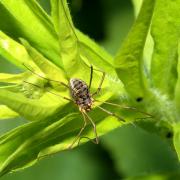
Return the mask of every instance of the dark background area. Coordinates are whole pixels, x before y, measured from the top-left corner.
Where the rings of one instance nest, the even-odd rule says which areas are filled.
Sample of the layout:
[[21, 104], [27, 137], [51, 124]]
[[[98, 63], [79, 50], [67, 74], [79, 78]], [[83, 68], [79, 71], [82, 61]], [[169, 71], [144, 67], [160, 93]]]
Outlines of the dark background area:
[[[166, 142], [162, 140], [154, 134], [150, 134], [139, 128], [131, 125], [125, 125], [100, 138], [100, 145], [95, 145], [92, 143], [88, 143], [73, 150], [60, 153], [42, 160], [34, 166], [19, 172], [7, 175], [1, 178], [3, 180], [25, 180], [39, 179], [48, 180], [67, 180], [71, 179], [76, 180], [116, 180], [131, 176], [146, 175], [152, 174], [173, 172], [179, 170], [179, 164], [175, 152], [170, 148]], [[96, 41], [114, 56], [124, 38], [127, 34], [134, 20], [133, 9], [132, 4], [130, 0], [71, 0], [69, 3], [75, 26]], [[21, 119], [15, 119], [17, 120], [0, 121], [0, 134], [1, 134], [25, 121]], [[8, 62], [3, 61], [0, 67], [0, 72], [17, 72]], [[46, 11], [50, 14], [50, 8], [49, 1], [42, 0], [39, 1]]]

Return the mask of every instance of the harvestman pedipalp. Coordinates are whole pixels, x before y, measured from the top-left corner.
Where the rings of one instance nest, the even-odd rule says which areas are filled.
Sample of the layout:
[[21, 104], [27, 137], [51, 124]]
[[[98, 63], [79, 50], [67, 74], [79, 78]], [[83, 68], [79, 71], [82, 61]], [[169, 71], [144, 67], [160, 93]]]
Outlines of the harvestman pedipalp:
[[[97, 96], [101, 90], [102, 85], [105, 78], [105, 72], [98, 70], [95, 71], [99, 71], [103, 74], [102, 75], [99, 85], [97, 89], [94, 93], [91, 94], [90, 91], [93, 78], [93, 66], [90, 67], [91, 71], [90, 76], [89, 86], [83, 80], [75, 78], [71, 78], [69, 81], [69, 85], [66, 84], [60, 81], [53, 80], [42, 76], [36, 73], [24, 64], [23, 64], [28, 70], [39, 77], [44, 79], [48, 81], [51, 81], [59, 83], [69, 89], [70, 91], [71, 98], [65, 97], [58, 94], [56, 94], [50, 91], [46, 91], [48, 92], [64, 99], [70, 101], [74, 103], [78, 106], [79, 110], [82, 114], [84, 122], [83, 126], [82, 127], [77, 135], [69, 146], [69, 148], [72, 148], [75, 143], [78, 142], [78, 145], [81, 138], [82, 138], [81, 135], [86, 126], [88, 121], [92, 124], [95, 136], [95, 141], [92, 141], [98, 145], [99, 141], [97, 133], [96, 126], [96, 125], [88, 114], [89, 110], [90, 112], [95, 101], [96, 102], [100, 102], [102, 101], [96, 100], [93, 98], [96, 94]], [[124, 107], [114, 103], [104, 101], [103, 103], [111, 105], [130, 110], [133, 110], [144, 114], [149, 117], [153, 116], [145, 112], [140, 111], [133, 107], [124, 106], [126, 107]], [[103, 108], [100, 106], [95, 106], [97, 107], [106, 113], [117, 118], [121, 121], [125, 122], [125, 120], [121, 117], [112, 112], [108, 111], [107, 109]], [[25, 81], [24, 82], [35, 86], [39, 88], [41, 88], [41, 87], [32, 83]], [[86, 137], [84, 138], [86, 138], [90, 138]]]

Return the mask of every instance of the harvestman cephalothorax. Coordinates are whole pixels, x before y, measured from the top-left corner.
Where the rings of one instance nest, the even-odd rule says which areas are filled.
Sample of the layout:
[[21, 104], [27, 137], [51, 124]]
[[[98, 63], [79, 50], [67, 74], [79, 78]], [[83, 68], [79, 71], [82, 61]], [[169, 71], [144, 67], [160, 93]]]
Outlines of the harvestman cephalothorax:
[[[78, 142], [78, 144], [79, 144], [81, 137], [82, 139], [81, 135], [87, 124], [89, 122], [92, 124], [95, 136], [95, 141], [92, 141], [97, 144], [99, 143], [99, 139], [97, 134], [96, 125], [88, 114], [89, 110], [90, 112], [95, 101], [96, 102], [102, 102], [93, 98], [97, 95], [98, 95], [101, 90], [102, 85], [105, 78], [105, 72], [98, 70], [96, 70], [102, 72], [102, 76], [98, 87], [96, 91], [93, 93], [90, 92], [92, 82], [93, 78], [93, 66], [90, 67], [91, 71], [90, 74], [90, 78], [89, 85], [87, 85], [87, 83], [80, 79], [76, 78], [72, 78], [69, 80], [69, 84], [65, 84], [64, 82], [49, 79], [38, 74], [24, 64], [23, 64], [29, 71], [38, 76], [41, 78], [46, 79], [46, 80], [56, 82], [65, 87], [69, 89], [70, 91], [71, 98], [65, 97], [58, 94], [56, 94], [50, 91], [46, 91], [48, 92], [55, 95], [59, 96], [62, 98], [72, 102], [77, 105], [83, 117], [84, 123], [76, 137], [75, 137], [73, 141], [69, 146], [68, 148], [72, 148], [75, 143]], [[133, 107], [123, 106], [113, 103], [104, 101], [103, 103], [115, 106], [122, 108], [137, 111], [147, 116], [145, 117], [151, 117], [153, 116], [145, 112], [140, 111]], [[112, 112], [108, 111], [108, 110], [100, 106], [96, 105], [96, 107], [97, 107], [106, 113], [117, 118], [121, 121], [125, 122], [124, 118], [121, 117]], [[31, 82], [23, 81], [26, 83], [30, 84], [39, 88], [41, 88], [40, 86], [30, 83]], [[90, 138], [86, 137], [84, 137], [88, 139]]]

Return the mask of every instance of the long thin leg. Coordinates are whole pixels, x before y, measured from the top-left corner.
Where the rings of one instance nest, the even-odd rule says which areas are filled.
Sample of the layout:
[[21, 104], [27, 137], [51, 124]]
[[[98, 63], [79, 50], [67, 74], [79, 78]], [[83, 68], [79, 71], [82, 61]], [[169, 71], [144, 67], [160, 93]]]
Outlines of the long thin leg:
[[84, 136], [83, 136], [79, 138], [78, 142], [78, 146], [79, 146], [81, 139], [87, 139], [92, 142], [92, 143], [97, 144], [96, 140], [94, 140], [88, 137]]
[[133, 107], [126, 106], [122, 106], [118, 104], [105, 101], [93, 100], [96, 102], [101, 102], [101, 103], [110, 105], [118, 107], [124, 109], [131, 110], [137, 112], [138, 112], [145, 115], [149, 117], [154, 117], [152, 115], [146, 112], [138, 110], [137, 108]]
[[[75, 102], [71, 99], [60, 95], [47, 90], [46, 89], [47, 92], [60, 97], [69, 101], [72, 101]], [[32, 85], [38, 88], [42, 89], [43, 88], [35, 84], [25, 81], [22, 81], [28, 84]]]
[[92, 96], [96, 95], [100, 92], [101, 88], [102, 85], [105, 78], [105, 72], [97, 69], [94, 69], [92, 65], [91, 66], [87, 65], [84, 61], [84, 63], [87, 67], [91, 68], [90, 82], [89, 85], [90, 83], [89, 88], [90, 89], [91, 82], [93, 77], [93, 72], [94, 70], [102, 73], [102, 77], [98, 87], [96, 91], [92, 94]]
[[[86, 118], [83, 112], [82, 112], [84, 123], [83, 127], [81, 129], [78, 134], [74, 139], [72, 143], [68, 146], [68, 149], [71, 149], [72, 147], [80, 137], [87, 124], [86, 119]], [[79, 145], [79, 142], [78, 143]]]
[[60, 81], [50, 79], [42, 76], [36, 73], [31, 69], [28, 67], [23, 63], [23, 64], [27, 70], [28, 70], [32, 73], [39, 77], [44, 79], [48, 81], [51, 81], [59, 83], [67, 88], [68, 88], [70, 87], [66, 84]]
[[93, 76], [93, 66], [91, 64], [90, 69], [91, 69], [90, 73], [90, 77], [89, 86], [89, 90], [90, 90]]
[[96, 92], [93, 93], [92, 96], [97, 95], [100, 91], [105, 78], [105, 72], [101, 71], [99, 72], [102, 72], [102, 77], [99, 85], [96, 91]]
[[96, 125], [93, 121], [90, 116], [87, 116], [89, 115], [85, 112], [84, 112], [86, 116], [90, 121], [93, 126], [93, 129], [95, 134], [96, 144], [100, 143], [99, 142], [99, 139], [97, 134]]
[[114, 113], [109, 111], [105, 109], [100, 106], [97, 106], [98, 108], [110, 115], [115, 117], [124, 122], [125, 122], [125, 120], [119, 116]]

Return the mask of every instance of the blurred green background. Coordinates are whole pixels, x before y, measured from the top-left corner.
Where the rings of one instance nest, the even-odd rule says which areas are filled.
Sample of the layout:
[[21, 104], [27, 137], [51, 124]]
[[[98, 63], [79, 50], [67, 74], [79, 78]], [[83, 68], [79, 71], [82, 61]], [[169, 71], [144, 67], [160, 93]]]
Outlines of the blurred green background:
[[[30, 180], [34, 179], [53, 180], [67, 180], [71, 179], [76, 180], [114, 180], [123, 179], [128, 177], [152, 175], [151, 179], [153, 180], [160, 179], [153, 174], [165, 174], [179, 172], [180, 168], [177, 157], [174, 151], [169, 147], [167, 143], [155, 135], [148, 133], [137, 127], [130, 125], [126, 125], [102, 137], [98, 146], [91, 143], [86, 144], [70, 151], [62, 152], [51, 157], [42, 160], [34, 166], [16, 173], [9, 174], [1, 178], [3, 180]], [[134, 20], [133, 7], [130, 0], [71, 0], [69, 3], [75, 26], [100, 44], [113, 56], [118, 49], [124, 38], [127, 34]], [[23, 119], [12, 120], [4, 121], [0, 121], [0, 134], [1, 134], [25, 122]], [[1, 58], [0, 65], [0, 72], [18, 72], [18, 70]], [[50, 14], [50, 8], [49, 1], [45, 0], [39, 0], [44, 9]], [[165, 175], [162, 179], [169, 179]], [[141, 177], [136, 179], [145, 179]], [[174, 176], [173, 179], [178, 178]]]

